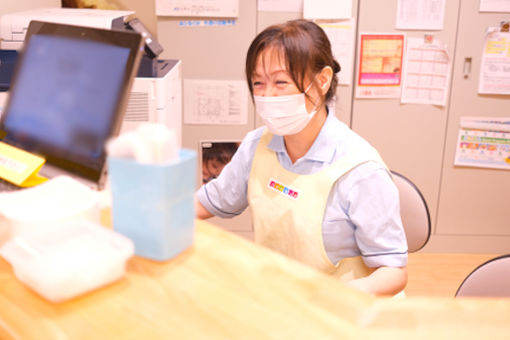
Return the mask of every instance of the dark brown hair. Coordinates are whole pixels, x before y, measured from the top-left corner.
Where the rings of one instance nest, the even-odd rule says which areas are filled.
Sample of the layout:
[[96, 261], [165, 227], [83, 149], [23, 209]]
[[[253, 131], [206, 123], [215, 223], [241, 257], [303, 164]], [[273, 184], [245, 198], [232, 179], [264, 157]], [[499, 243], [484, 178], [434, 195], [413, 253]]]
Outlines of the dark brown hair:
[[268, 48], [275, 48], [284, 58], [288, 72], [296, 85], [301, 92], [305, 91], [304, 84], [304, 80], [307, 73], [312, 78], [326, 66], [330, 66], [333, 71], [333, 76], [330, 87], [325, 96], [325, 102], [328, 102], [335, 94], [338, 81], [336, 74], [340, 71], [340, 65], [334, 58], [331, 49], [331, 45], [327, 36], [320, 26], [308, 20], [299, 19], [286, 22], [282, 24], [269, 26], [257, 35], [249, 47], [247, 54], [245, 72], [250, 92], [253, 96], [252, 77], [256, 67], [256, 63], [260, 54]]

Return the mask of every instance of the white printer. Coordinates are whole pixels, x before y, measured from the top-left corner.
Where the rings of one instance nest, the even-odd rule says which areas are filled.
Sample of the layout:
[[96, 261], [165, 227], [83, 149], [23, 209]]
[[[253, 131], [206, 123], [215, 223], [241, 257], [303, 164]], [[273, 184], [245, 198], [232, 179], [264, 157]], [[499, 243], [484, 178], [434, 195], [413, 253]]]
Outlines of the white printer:
[[177, 136], [180, 149], [182, 142], [182, 64], [180, 60], [157, 60], [153, 74], [145, 75], [140, 71], [133, 83], [128, 101], [123, 123], [121, 129], [121, 133], [135, 129], [137, 125], [143, 122], [156, 122], [161, 123], [174, 130]]
[[[151, 37], [149, 32], [143, 33], [146, 28], [136, 19], [131, 21], [131, 28], [142, 33], [146, 41], [146, 55], [148, 45], [154, 54], [150, 57], [144, 56], [137, 76], [134, 80], [128, 101], [123, 124], [121, 128], [121, 132], [132, 130], [142, 122], [158, 122], [164, 124], [168, 127], [175, 130], [181, 148], [182, 140], [182, 68], [180, 60], [156, 60], [157, 55], [163, 50], [153, 45], [155, 41], [150, 42]], [[20, 50], [23, 44], [28, 25], [31, 20], [36, 20], [109, 29], [125, 29], [127, 17], [135, 12], [129, 11], [63, 8], [45, 8], [6, 14], [0, 17], [0, 49], [9, 50]]]
[[0, 17], [0, 48], [5, 49], [18, 50], [22, 47], [28, 26], [31, 20], [51, 22], [109, 29], [115, 28], [124, 29], [124, 22], [128, 16], [135, 13], [131, 11], [105, 10], [91, 9], [59, 8], [40, 8], [30, 10], [5, 14]]

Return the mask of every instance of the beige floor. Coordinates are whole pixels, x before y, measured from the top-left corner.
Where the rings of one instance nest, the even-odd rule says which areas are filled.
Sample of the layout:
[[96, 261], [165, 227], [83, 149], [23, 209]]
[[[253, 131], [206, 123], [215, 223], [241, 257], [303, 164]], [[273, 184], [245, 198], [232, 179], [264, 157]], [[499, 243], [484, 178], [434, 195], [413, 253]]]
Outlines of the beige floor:
[[407, 296], [425, 296], [448, 297], [454, 297], [458, 287], [469, 273], [479, 265], [488, 260], [498, 256], [498, 254], [438, 254], [417, 252], [409, 255], [408, 268], [408, 284], [405, 290]]

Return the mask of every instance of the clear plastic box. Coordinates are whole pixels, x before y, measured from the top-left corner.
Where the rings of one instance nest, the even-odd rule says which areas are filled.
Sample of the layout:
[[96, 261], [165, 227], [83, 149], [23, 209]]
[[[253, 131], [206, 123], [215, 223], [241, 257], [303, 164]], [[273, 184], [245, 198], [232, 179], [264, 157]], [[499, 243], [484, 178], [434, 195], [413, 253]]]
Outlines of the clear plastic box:
[[35, 187], [16, 191], [0, 193], [0, 234], [4, 233], [8, 236], [0, 237], [0, 245], [6, 239], [23, 233], [56, 228], [62, 225], [67, 225], [78, 220], [85, 220], [96, 223], [100, 223], [100, 199], [99, 192], [63, 174]]
[[134, 254], [134, 246], [131, 240], [105, 227], [83, 221], [57, 229], [26, 233], [13, 237], [0, 248], [0, 255], [6, 259], [13, 267], [15, 276], [21, 281], [48, 300], [54, 302], [61, 302], [117, 280], [124, 276], [127, 259]]

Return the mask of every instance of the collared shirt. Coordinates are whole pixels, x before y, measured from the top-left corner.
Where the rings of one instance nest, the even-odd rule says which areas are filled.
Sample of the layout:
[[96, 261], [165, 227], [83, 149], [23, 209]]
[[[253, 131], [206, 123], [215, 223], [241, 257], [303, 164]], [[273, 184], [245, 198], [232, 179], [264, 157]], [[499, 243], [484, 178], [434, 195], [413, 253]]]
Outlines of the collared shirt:
[[[388, 266], [398, 267], [407, 265], [407, 245], [400, 217], [398, 191], [388, 172], [382, 165], [372, 162], [368, 162], [358, 166], [339, 179], [331, 191], [324, 216], [322, 230], [324, 246], [329, 259], [335, 264], [343, 258], [362, 255], [366, 265], [371, 267]], [[229, 218], [240, 214], [248, 207], [247, 194], [247, 185], [254, 153], [265, 127], [261, 127], [248, 133], [230, 162], [223, 169], [219, 177], [202, 186], [198, 192], [198, 198], [204, 207], [214, 215]], [[351, 149], [365, 141], [332, 115], [328, 115], [322, 129], [306, 155], [292, 163], [287, 153], [282, 136], [274, 135], [268, 147], [275, 152], [281, 165], [287, 170], [299, 174], [309, 174], [317, 172], [339, 159]]]

